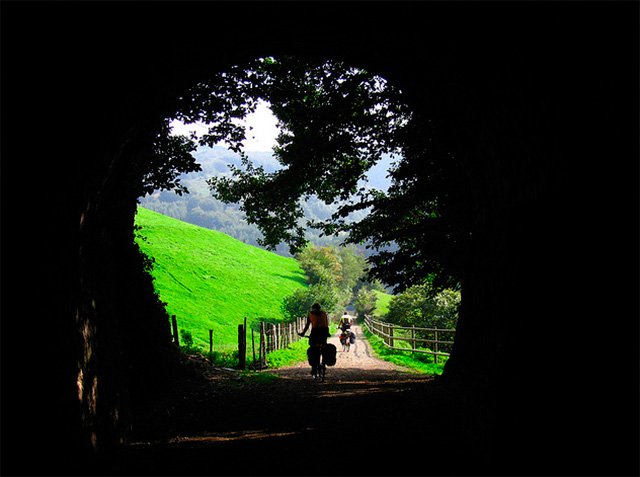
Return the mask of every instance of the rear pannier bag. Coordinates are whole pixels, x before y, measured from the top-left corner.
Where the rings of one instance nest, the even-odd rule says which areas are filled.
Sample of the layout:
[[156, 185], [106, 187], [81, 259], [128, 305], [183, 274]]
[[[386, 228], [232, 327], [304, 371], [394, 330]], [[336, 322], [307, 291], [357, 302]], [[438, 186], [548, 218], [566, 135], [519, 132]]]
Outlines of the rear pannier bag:
[[333, 366], [336, 364], [337, 354], [337, 347], [333, 344], [329, 343], [323, 346], [322, 352], [323, 362], [328, 366]]

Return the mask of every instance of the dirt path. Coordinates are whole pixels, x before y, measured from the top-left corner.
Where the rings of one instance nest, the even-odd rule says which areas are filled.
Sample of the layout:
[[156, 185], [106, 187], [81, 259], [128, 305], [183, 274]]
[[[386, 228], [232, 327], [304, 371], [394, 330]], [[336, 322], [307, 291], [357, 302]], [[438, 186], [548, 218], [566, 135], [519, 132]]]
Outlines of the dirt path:
[[[356, 342], [348, 352], [342, 352], [337, 335], [328, 339], [339, 347], [336, 365], [328, 368], [325, 382], [313, 382], [308, 363], [267, 371], [281, 378], [265, 382], [247, 381], [231, 374], [197, 387], [155, 414], [167, 417], [152, 421], [157, 427], [149, 436], [162, 432], [164, 438], [134, 438], [105, 469], [112, 475], [392, 475], [423, 474], [423, 461], [427, 458], [430, 472], [442, 475], [454, 472], [464, 450], [456, 431], [462, 423], [450, 394], [431, 377], [414, 373], [374, 357], [370, 345], [359, 327], [355, 326]], [[402, 469], [381, 466], [379, 458], [389, 455], [404, 462]], [[326, 461], [320, 466], [311, 464], [312, 449], [325, 449]], [[344, 466], [341, 457], [346, 451], [351, 457], [351, 464]], [[416, 445], [420, 445], [419, 458], [412, 452]]]
[[[329, 384], [334, 381], [357, 380], [366, 372], [368, 379], [374, 379], [370, 372], [373, 371], [382, 373], [375, 380], [386, 380], [395, 372], [405, 374], [411, 371], [375, 357], [370, 344], [367, 340], [360, 326], [354, 325], [351, 330], [356, 334], [356, 340], [348, 352], [343, 352], [339, 339], [339, 334], [334, 334], [326, 341], [335, 345], [338, 351], [336, 365], [328, 368], [325, 383]], [[288, 367], [284, 367], [270, 372], [286, 379], [305, 379], [309, 376], [310, 370], [308, 363], [304, 362]]]

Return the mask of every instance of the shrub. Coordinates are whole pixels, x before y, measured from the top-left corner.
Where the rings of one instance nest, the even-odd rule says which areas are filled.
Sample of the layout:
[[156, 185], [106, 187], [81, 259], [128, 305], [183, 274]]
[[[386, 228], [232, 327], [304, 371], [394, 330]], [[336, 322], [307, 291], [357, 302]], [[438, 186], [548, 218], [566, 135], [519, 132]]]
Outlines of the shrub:
[[312, 305], [316, 302], [320, 303], [324, 310], [328, 313], [335, 313], [340, 303], [340, 294], [338, 289], [324, 282], [310, 285], [308, 289], [301, 289], [297, 290], [291, 295], [285, 297], [282, 303], [282, 312], [288, 321], [292, 321], [300, 317], [306, 317], [308, 314]]
[[461, 296], [460, 291], [446, 289], [434, 295], [428, 284], [424, 284], [411, 287], [391, 299], [386, 317], [387, 321], [403, 326], [414, 326], [433, 328], [444, 328], [448, 329], [456, 327]]

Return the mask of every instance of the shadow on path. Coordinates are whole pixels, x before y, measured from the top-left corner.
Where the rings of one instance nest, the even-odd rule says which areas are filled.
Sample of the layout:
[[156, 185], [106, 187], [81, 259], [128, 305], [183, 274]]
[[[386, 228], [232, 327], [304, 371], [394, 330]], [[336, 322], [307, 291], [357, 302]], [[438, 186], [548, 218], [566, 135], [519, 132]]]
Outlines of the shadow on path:
[[[469, 474], [471, 449], [464, 438], [465, 422], [461, 396], [431, 377], [401, 371], [384, 363], [385, 368], [360, 369], [355, 366], [341, 367], [340, 355], [337, 365], [328, 369], [326, 382], [312, 382], [307, 363], [268, 372], [279, 375], [280, 379], [264, 383], [228, 377], [173, 405], [162, 440], [143, 436], [126, 445], [107, 467], [110, 474], [117, 475], [440, 475]], [[325, 457], [322, 466], [316, 463], [314, 451], [319, 449]], [[347, 452], [352, 466], [345, 468], [343, 456]]]

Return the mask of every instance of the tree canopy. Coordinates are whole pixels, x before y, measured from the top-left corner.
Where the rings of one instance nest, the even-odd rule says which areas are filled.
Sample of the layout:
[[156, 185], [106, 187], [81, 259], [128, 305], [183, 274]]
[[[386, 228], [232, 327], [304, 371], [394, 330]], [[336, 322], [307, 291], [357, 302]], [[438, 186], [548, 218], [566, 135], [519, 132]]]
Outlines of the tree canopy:
[[[231, 69], [195, 86], [182, 97], [174, 117], [186, 123], [202, 122], [208, 125], [210, 131], [200, 139], [182, 137], [182, 143], [190, 141], [211, 146], [224, 140], [243, 157], [241, 167], [231, 166], [230, 174], [213, 177], [208, 182], [215, 197], [227, 203], [239, 203], [249, 222], [257, 225], [263, 234], [262, 245], [272, 249], [280, 243], [288, 243], [292, 253], [303, 251], [305, 226], [318, 229], [323, 233], [345, 236], [345, 243], [366, 243], [374, 252], [369, 259], [370, 275], [400, 290], [431, 277], [434, 288], [453, 285], [458, 279], [458, 262], [469, 234], [466, 218], [467, 204], [464, 187], [458, 187], [459, 167], [455, 157], [440, 141], [430, 120], [409, 109], [400, 90], [370, 72], [335, 61], [283, 57], [259, 59]], [[237, 121], [253, 111], [260, 99], [269, 103], [281, 130], [273, 155], [283, 167], [275, 172], [266, 172], [263, 167], [252, 164], [242, 152], [245, 130]], [[392, 184], [387, 192], [366, 188], [363, 184], [366, 172], [380, 160], [382, 154], [392, 154], [399, 159], [390, 172]], [[304, 223], [302, 204], [313, 195], [326, 203], [339, 205], [329, 220]], [[368, 215], [358, 221], [346, 220], [355, 211], [369, 211]]]
[[435, 295], [428, 290], [429, 284], [411, 286], [401, 293], [392, 298], [389, 305], [389, 310], [385, 317], [385, 321], [404, 326], [414, 326], [436, 328], [452, 329], [456, 327], [461, 296], [459, 291], [447, 289], [442, 290]]

